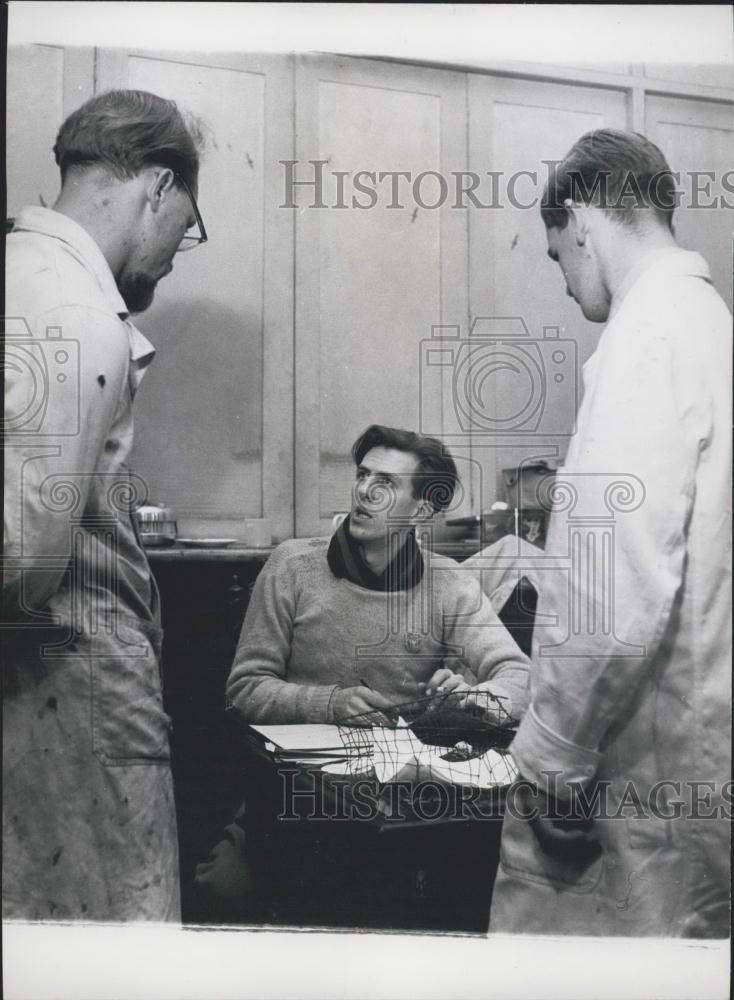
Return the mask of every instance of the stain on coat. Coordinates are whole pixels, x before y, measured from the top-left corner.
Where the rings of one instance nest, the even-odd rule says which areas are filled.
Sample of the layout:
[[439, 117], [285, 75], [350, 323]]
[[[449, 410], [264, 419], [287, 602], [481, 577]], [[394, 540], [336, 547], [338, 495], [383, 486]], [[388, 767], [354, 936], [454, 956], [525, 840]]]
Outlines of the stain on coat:
[[59, 848], [52, 857], [52, 865], [55, 866], [57, 865], [63, 850], [62, 848]]
[[103, 388], [106, 384], [106, 379], [104, 374], [100, 374], [97, 379], [98, 383]]
[[45, 703], [36, 713], [39, 720], [43, 719], [47, 710], [56, 712], [58, 708], [58, 702], [56, 698], [52, 696], [47, 699]]

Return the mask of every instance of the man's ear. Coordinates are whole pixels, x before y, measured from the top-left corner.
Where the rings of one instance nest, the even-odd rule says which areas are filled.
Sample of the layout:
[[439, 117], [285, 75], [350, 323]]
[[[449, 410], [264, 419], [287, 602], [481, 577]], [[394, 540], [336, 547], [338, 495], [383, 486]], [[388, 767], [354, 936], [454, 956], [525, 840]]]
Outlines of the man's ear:
[[148, 186], [147, 191], [147, 197], [152, 210], [155, 212], [162, 206], [168, 193], [173, 187], [175, 183], [175, 176], [173, 172], [169, 167], [162, 169], [156, 169]]
[[589, 210], [587, 205], [573, 202], [569, 197], [563, 201], [569, 218], [569, 224], [572, 228], [576, 241], [579, 246], [584, 246], [587, 241], [589, 233]]
[[431, 520], [434, 516], [435, 512], [431, 503], [425, 499], [420, 499], [418, 507], [415, 515], [415, 520], [419, 523]]

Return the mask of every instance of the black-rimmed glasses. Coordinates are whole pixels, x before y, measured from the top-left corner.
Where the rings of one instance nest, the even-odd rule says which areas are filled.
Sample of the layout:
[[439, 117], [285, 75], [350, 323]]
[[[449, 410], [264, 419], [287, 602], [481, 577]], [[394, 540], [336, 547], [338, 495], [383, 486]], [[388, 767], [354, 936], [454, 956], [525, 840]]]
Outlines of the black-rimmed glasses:
[[188, 185], [181, 176], [177, 173], [176, 178], [187, 194], [194, 212], [196, 221], [199, 231], [199, 235], [193, 235], [188, 233], [183, 236], [176, 252], [184, 252], [192, 249], [201, 244], [207, 242], [208, 238], [204, 224], [195, 198], [191, 190]]

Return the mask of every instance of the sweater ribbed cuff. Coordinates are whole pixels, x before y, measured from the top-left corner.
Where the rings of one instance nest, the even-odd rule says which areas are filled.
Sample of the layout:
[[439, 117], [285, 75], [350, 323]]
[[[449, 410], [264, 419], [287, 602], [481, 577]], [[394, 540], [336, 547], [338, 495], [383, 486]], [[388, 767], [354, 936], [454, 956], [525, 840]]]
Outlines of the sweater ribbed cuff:
[[340, 689], [337, 684], [330, 689], [324, 689], [329, 691], [328, 698], [326, 705], [326, 722], [329, 724], [334, 724], [335, 722], [333, 710], [333, 701], [335, 693]]

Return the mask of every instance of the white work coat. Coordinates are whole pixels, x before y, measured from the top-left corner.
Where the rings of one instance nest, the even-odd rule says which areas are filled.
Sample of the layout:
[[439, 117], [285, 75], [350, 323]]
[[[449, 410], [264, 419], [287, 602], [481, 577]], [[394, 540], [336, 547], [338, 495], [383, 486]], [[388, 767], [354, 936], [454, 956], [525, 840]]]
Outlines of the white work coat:
[[133, 437], [132, 398], [154, 349], [132, 325], [105, 258], [88, 233], [69, 218], [46, 208], [24, 208], [7, 240], [6, 311], [6, 407], [3, 620], [3, 917], [34, 920], [180, 920], [178, 853], [168, 734], [170, 721], [163, 709], [159, 665], [161, 638], [156, 588], [130, 512], [146, 488], [127, 468]]
[[730, 749], [731, 479], [731, 316], [711, 284], [706, 262], [697, 254], [673, 248], [650, 255], [626, 279], [612, 303], [610, 320], [584, 370], [584, 396], [574, 436], [554, 487], [559, 508], [552, 514], [545, 553], [559, 564], [557, 585], [541, 589], [532, 661], [530, 706], [511, 748], [521, 775], [567, 800], [572, 788], [604, 793], [590, 830], [602, 847], [595, 860], [551, 857], [524, 814], [526, 801], [506, 815], [489, 929], [498, 932], [596, 935], [726, 936], [728, 921]]

